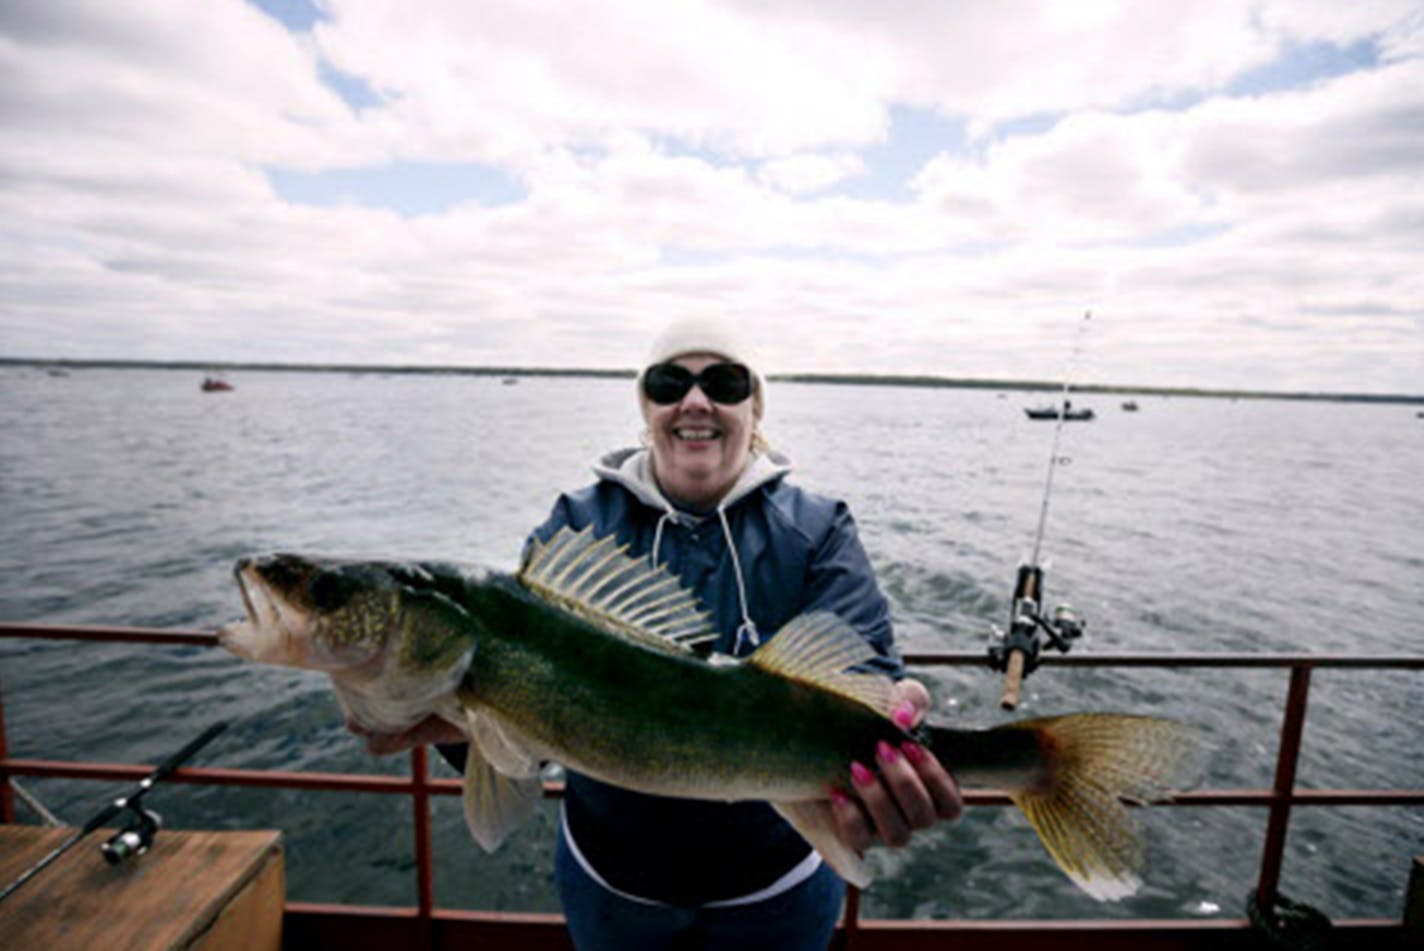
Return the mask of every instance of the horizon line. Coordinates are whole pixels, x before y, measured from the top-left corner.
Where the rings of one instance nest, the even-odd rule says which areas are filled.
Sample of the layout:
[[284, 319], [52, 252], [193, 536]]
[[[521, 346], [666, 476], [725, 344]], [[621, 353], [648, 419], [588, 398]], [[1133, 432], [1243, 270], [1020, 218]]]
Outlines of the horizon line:
[[[152, 369], [215, 372], [219, 371], [367, 373], [406, 375], [452, 375], [530, 377], [635, 378], [636, 369], [568, 368], [555, 367], [299, 363], [256, 361], [210, 361], [145, 359], [0, 357], [0, 366], [25, 366], [80, 369]], [[1413, 404], [1424, 405], [1424, 394], [1249, 390], [1240, 389], [1081, 382], [1066, 385], [1071, 393], [1128, 394], [1171, 396]], [[766, 374], [769, 382], [1014, 390], [1031, 392], [1064, 391], [1064, 381], [956, 377], [921, 374], [788, 372]]]

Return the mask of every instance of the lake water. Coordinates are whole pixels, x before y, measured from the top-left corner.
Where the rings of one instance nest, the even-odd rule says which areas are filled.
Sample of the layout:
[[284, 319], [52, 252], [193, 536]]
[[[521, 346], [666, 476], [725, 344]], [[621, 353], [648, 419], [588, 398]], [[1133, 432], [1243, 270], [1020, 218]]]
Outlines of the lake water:
[[[201, 394], [190, 372], [81, 369], [59, 379], [31, 367], [0, 367], [0, 620], [212, 629], [242, 613], [230, 566], [237, 556], [276, 548], [392, 558], [436, 558], [508, 568], [558, 492], [590, 481], [589, 463], [605, 450], [632, 443], [640, 430], [629, 380], [525, 378], [515, 387], [484, 377], [254, 372], [234, 375], [235, 393]], [[1044, 550], [1048, 603], [1069, 600], [1090, 623], [1081, 651], [1277, 651], [1424, 654], [1424, 425], [1414, 407], [1139, 397], [1140, 413], [1122, 413], [1112, 397], [1082, 397], [1100, 419], [1065, 428]], [[979, 650], [1006, 614], [1016, 564], [1031, 551], [1053, 425], [1026, 421], [1021, 408], [1038, 397], [982, 391], [780, 384], [771, 388], [766, 433], [797, 465], [796, 482], [849, 500], [908, 649]], [[322, 675], [252, 665], [213, 650], [0, 640], [0, 672], [11, 753], [23, 757], [152, 763], [219, 718], [233, 724], [197, 761], [209, 766], [404, 773], [406, 758], [372, 759], [348, 733]], [[1255, 808], [1145, 810], [1150, 864], [1142, 892], [1114, 907], [1091, 902], [1057, 872], [1016, 810], [984, 807], [920, 837], [911, 849], [874, 856], [883, 874], [865, 897], [864, 913], [877, 917], [1239, 917], [1260, 860], [1266, 810]], [[409, 807], [403, 797], [171, 785], [147, 797], [171, 826], [282, 829], [286, 834], [291, 899], [386, 904], [414, 903]], [[1216, 787], [1269, 787], [1287, 678], [1282, 671], [1048, 669], [1026, 682], [1024, 715], [1096, 709], [1171, 715], [1201, 725], [1211, 752], [1204, 784]], [[1299, 781], [1313, 787], [1424, 787], [1424, 678], [1417, 672], [1322, 672], [1314, 678]], [[1301, 809], [1294, 813], [1281, 890], [1334, 916], [1398, 916], [1411, 857], [1424, 850], [1424, 809], [1398, 808]], [[557, 910], [550, 882], [554, 803], [492, 857], [482, 854], [466, 835], [455, 797], [435, 803], [437, 903], [458, 909]], [[984, 668], [928, 672], [940, 717], [982, 726], [1001, 721], [998, 676]], [[26, 784], [67, 821], [81, 823], [106, 800], [112, 784], [33, 780]]]

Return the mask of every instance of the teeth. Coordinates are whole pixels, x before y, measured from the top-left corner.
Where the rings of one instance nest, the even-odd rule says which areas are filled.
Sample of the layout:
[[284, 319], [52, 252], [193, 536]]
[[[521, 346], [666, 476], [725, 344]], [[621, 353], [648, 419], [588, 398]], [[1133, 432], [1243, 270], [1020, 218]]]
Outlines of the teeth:
[[717, 434], [715, 430], [709, 429], [680, 429], [675, 432], [681, 439], [688, 440], [709, 440], [715, 438]]

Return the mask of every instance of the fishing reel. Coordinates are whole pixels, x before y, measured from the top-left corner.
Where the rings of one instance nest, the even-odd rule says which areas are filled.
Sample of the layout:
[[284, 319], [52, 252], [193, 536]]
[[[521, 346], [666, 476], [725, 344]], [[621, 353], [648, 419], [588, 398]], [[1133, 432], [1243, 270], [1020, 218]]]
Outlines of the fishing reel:
[[129, 858], [145, 854], [150, 848], [161, 825], [161, 816], [157, 813], [143, 808], [139, 805], [124, 802], [124, 811], [130, 816], [127, 824], [101, 845], [100, 850], [108, 864], [117, 866]]
[[1007, 710], [1015, 710], [1019, 704], [1022, 679], [1038, 667], [1041, 652], [1045, 645], [1065, 654], [1071, 649], [1072, 642], [1083, 635], [1086, 624], [1069, 605], [1059, 604], [1050, 617], [1045, 619], [1041, 608], [1042, 570], [1036, 564], [1019, 565], [1012, 604], [1009, 629], [1007, 633], [994, 628], [995, 639], [988, 648], [988, 657], [991, 668], [1005, 672], [1005, 683], [1000, 705]]

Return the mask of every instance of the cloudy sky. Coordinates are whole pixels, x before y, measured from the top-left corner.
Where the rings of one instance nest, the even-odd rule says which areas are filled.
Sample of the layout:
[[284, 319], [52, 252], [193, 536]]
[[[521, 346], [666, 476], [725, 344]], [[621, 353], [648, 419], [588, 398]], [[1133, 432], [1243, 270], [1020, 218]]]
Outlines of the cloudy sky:
[[1080, 380], [1158, 385], [1424, 393], [1424, 0], [1194, 0], [1190, 3], [919, 0], [314, 0], [3, 0], [0, 4], [0, 356], [631, 367], [667, 318], [707, 314], [754, 333], [768, 370], [1058, 379], [1065, 372], [1084, 310], [1094, 311], [1072, 371]]

